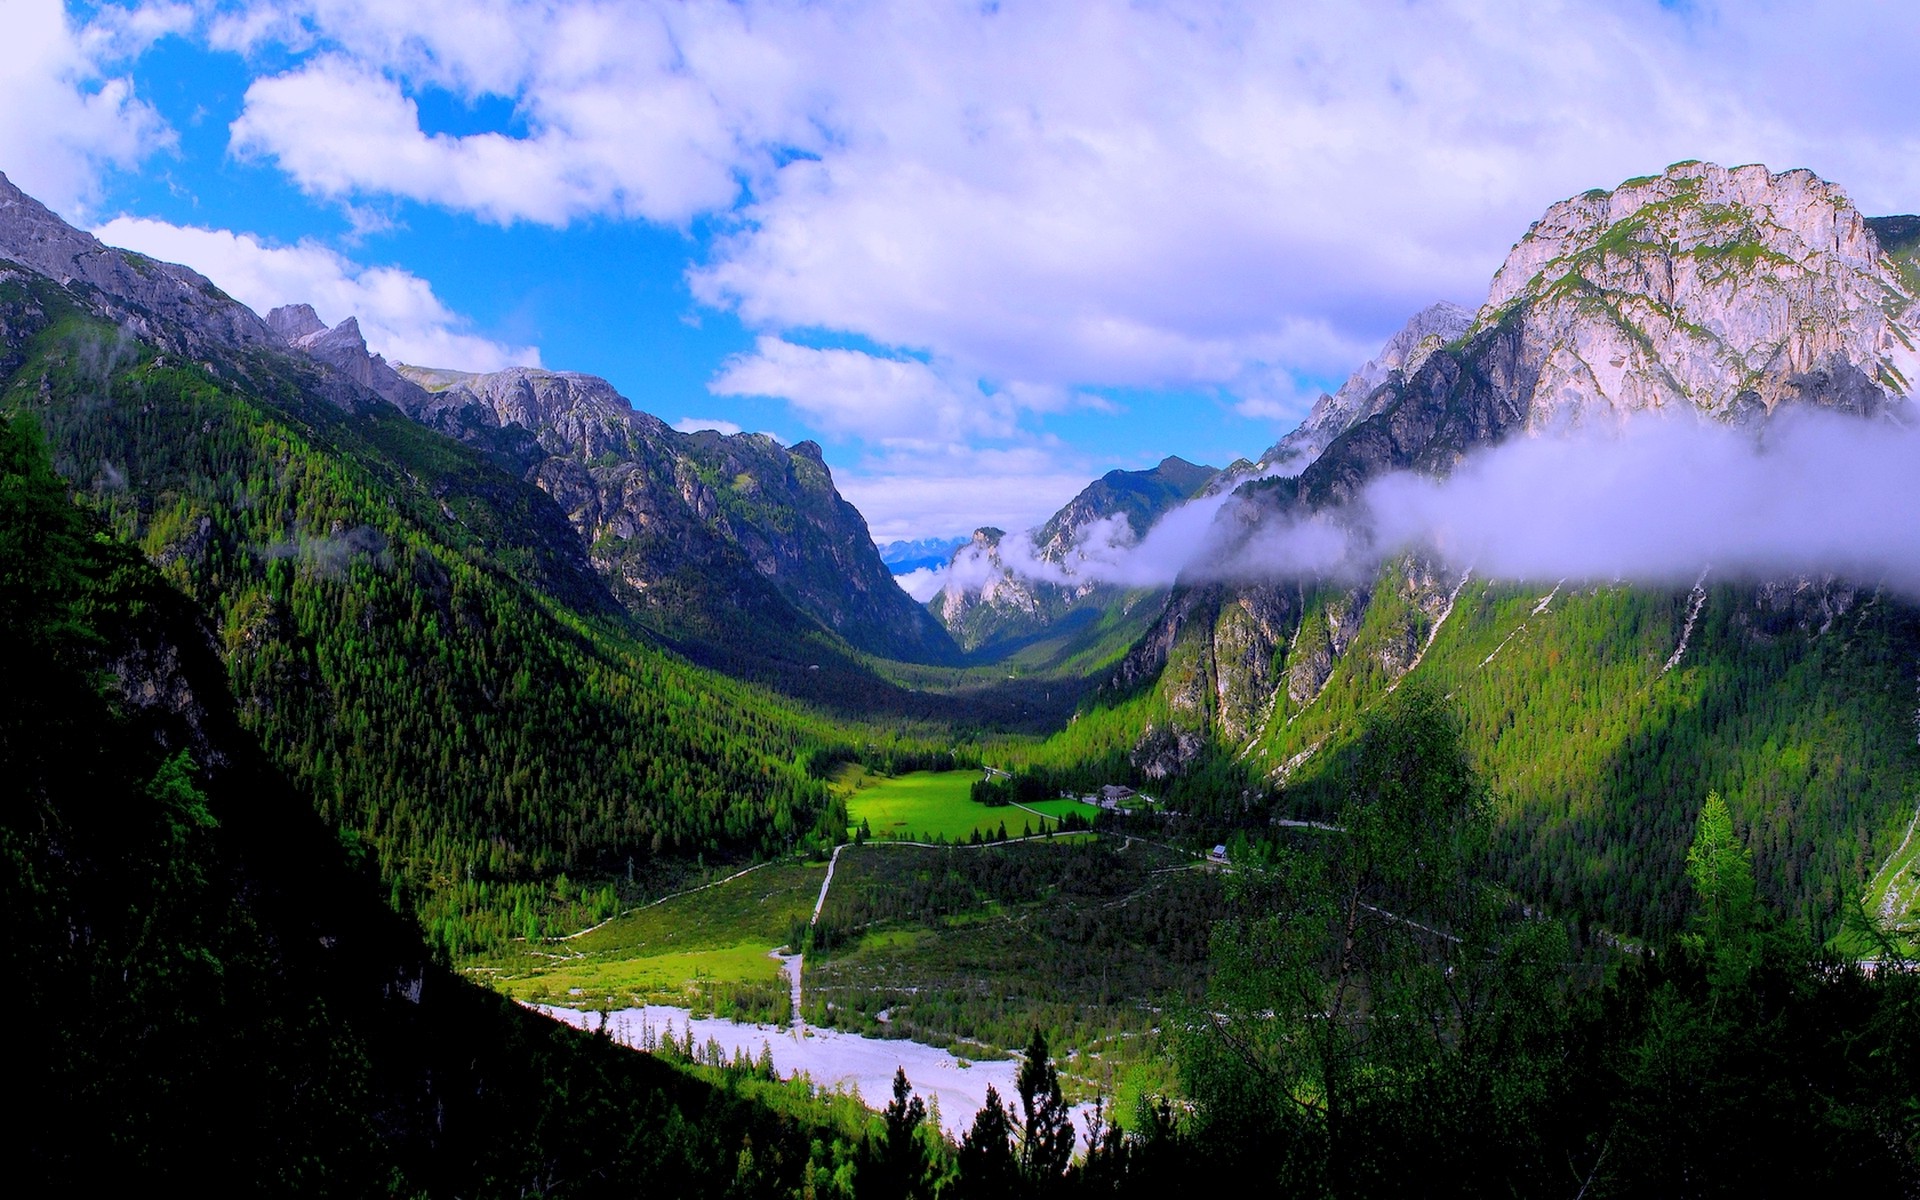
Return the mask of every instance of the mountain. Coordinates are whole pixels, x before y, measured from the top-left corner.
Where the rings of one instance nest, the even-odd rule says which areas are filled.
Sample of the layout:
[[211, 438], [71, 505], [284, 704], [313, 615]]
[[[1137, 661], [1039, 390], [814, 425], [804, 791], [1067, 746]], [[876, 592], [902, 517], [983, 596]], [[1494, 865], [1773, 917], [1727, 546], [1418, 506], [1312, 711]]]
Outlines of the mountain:
[[[0, 224], [0, 413], [29, 415], [46, 433], [57, 469], [109, 530], [138, 549], [207, 616], [245, 727], [323, 819], [368, 853], [396, 909], [417, 915], [435, 943], [454, 950], [588, 921], [617, 900], [615, 887], [678, 878], [703, 855], [742, 856], [785, 849], [834, 824], [828, 790], [808, 764], [850, 742], [891, 745], [889, 733], [834, 725], [770, 694], [689, 664], [635, 625], [589, 558], [567, 514], [508, 459], [433, 431], [376, 392], [397, 376], [337, 367], [299, 348], [197, 278], [93, 243], [5, 184]], [[363, 353], [358, 337], [295, 333], [328, 352]], [[66, 273], [78, 253], [86, 274]]]
[[[1103, 546], [1137, 544], [1161, 517], [1201, 491], [1221, 472], [1169, 456], [1147, 471], [1113, 470], [1087, 487], [1036, 530], [1018, 536], [1017, 560], [1010, 565], [1003, 552], [1015, 549], [1002, 530], [983, 528], [952, 554], [947, 587], [928, 604], [961, 647], [976, 656], [1001, 657], [1039, 645], [1055, 664], [1137, 634], [1142, 620], [1158, 609], [1157, 589], [1119, 587], [1081, 571], [1089, 539], [1097, 537]], [[1034, 578], [1043, 571], [1051, 578]]]
[[967, 538], [926, 538], [910, 540], [897, 540], [879, 548], [881, 559], [896, 576], [923, 569], [941, 569], [949, 562], [954, 551], [967, 542]]
[[71, 227], [0, 174], [0, 244], [8, 259], [56, 282], [82, 304], [103, 315], [111, 312], [126, 335], [175, 354], [199, 354], [215, 347], [223, 350], [273, 346], [279, 340], [256, 315], [224, 294], [207, 279], [189, 269], [102, 245], [95, 237]]
[[1465, 335], [1474, 323], [1474, 314], [1443, 300], [1421, 311], [1389, 339], [1378, 355], [1352, 374], [1334, 394], [1320, 396], [1303, 423], [1259, 457], [1267, 468], [1293, 474], [1312, 463], [1335, 437], [1380, 410], [1373, 401], [1384, 401], [1394, 393], [1386, 385], [1401, 383], [1439, 349]]
[[[1419, 552], [1389, 562], [1370, 580], [1307, 577], [1240, 584], [1187, 579], [1109, 680], [1110, 713], [1089, 727], [1106, 729], [1123, 766], [1140, 779], [1206, 778], [1214, 792], [1267, 794], [1278, 813], [1324, 810], [1338, 790], [1355, 721], [1410, 674], [1434, 680], [1463, 711], [1479, 766], [1503, 789], [1501, 861], [1520, 892], [1640, 932], [1671, 931], [1681, 915], [1685, 816], [1709, 790], [1721, 790], [1755, 847], [1762, 886], [1776, 902], [1832, 933], [1842, 907], [1899, 841], [1920, 784], [1920, 758], [1911, 736], [1911, 677], [1920, 660], [1920, 612], [1869, 582], [1823, 577], [1745, 583], [1705, 574], [1691, 592], [1616, 586], [1490, 583]], [[1513, 248], [1467, 330], [1448, 312], [1395, 365], [1385, 353], [1342, 400], [1317, 406], [1318, 425], [1280, 444], [1314, 456], [1297, 474], [1242, 484], [1216, 518], [1215, 534], [1230, 546], [1306, 512], [1335, 513], [1387, 471], [1449, 472], [1469, 450], [1551, 430], [1616, 423], [1646, 410], [1691, 411], [1724, 424], [1761, 424], [1786, 406], [1809, 405], [1875, 420], [1908, 413], [1916, 345], [1912, 218], [1863, 219], [1840, 189], [1808, 173], [1689, 163], [1554, 205]]]
[[557, 500], [605, 583], [632, 613], [680, 645], [727, 659], [744, 646], [762, 654], [806, 654], [801, 644], [822, 630], [860, 652], [909, 661], [943, 661], [954, 652], [944, 633], [892, 581], [858, 512], [838, 495], [817, 445], [806, 441], [788, 450], [763, 434], [680, 433], [635, 408], [606, 381], [590, 375], [519, 368], [483, 375], [387, 363], [369, 351], [352, 316], [329, 330], [308, 305], [276, 308], [268, 323], [293, 345], [435, 429], [480, 448]]

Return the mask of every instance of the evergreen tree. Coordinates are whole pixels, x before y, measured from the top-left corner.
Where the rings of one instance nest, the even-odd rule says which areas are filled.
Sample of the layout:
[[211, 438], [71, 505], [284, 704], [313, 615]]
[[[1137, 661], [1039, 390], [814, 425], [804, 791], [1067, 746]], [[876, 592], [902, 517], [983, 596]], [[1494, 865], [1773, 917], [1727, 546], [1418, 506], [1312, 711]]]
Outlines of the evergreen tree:
[[1710, 793], [1696, 821], [1695, 834], [1686, 856], [1686, 868], [1700, 905], [1696, 921], [1697, 932], [1688, 939], [1695, 949], [1705, 949], [1710, 954], [1717, 974], [1739, 975], [1745, 971], [1751, 958], [1755, 915], [1755, 889], [1751, 854], [1735, 834], [1729, 810], [1717, 791]]
[[958, 1175], [950, 1191], [956, 1200], [999, 1200], [1023, 1194], [1020, 1164], [1015, 1151], [1015, 1127], [997, 1090], [989, 1084], [984, 1106], [979, 1110], [971, 1127], [963, 1137], [958, 1155]]
[[930, 1195], [931, 1158], [922, 1137], [927, 1111], [924, 1101], [912, 1091], [903, 1067], [897, 1068], [892, 1091], [894, 1096], [882, 1113], [884, 1131], [869, 1167], [872, 1176], [863, 1178], [861, 1195], [883, 1198], [920, 1198]]
[[1059, 1184], [1070, 1162], [1076, 1142], [1071, 1118], [1044, 1035], [1036, 1026], [1025, 1052], [1025, 1059], [1016, 1081], [1022, 1111], [1021, 1172], [1040, 1194]]

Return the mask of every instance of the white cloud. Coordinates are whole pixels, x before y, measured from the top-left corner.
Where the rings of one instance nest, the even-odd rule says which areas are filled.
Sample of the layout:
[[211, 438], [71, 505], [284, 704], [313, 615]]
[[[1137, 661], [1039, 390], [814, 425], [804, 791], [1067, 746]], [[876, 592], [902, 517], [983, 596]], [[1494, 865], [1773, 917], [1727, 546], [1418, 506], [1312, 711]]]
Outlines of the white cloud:
[[673, 428], [681, 433], [693, 433], [703, 431], [715, 431], [727, 436], [736, 435], [742, 432], [742, 427], [737, 423], [723, 419], [686, 416], [674, 423]]
[[[755, 112], [728, 109], [711, 79], [690, 68], [681, 36], [691, 37], [721, 73], [750, 70], [773, 49], [740, 42], [740, 19], [722, 7], [656, 10], [645, 5], [519, 3], [398, 5], [344, 0], [258, 5], [249, 18], [232, 15], [213, 35], [236, 47], [323, 42], [328, 47], [283, 73], [253, 81], [231, 135], [237, 153], [273, 159], [307, 191], [330, 197], [391, 195], [440, 204], [502, 223], [523, 220], [556, 224], [599, 213], [671, 223], [731, 207], [741, 191], [740, 163], [766, 153], [749, 142], [759, 124]], [[410, 89], [441, 88], [467, 99], [489, 94], [513, 99], [522, 130], [455, 135], [425, 132]]]
[[93, 230], [102, 241], [189, 266], [202, 273], [228, 293], [262, 314], [279, 305], [310, 302], [325, 322], [332, 324], [355, 315], [370, 348], [393, 361], [474, 371], [493, 371], [512, 365], [540, 366], [538, 347], [508, 345], [465, 332], [466, 322], [435, 295], [429, 282], [399, 268], [361, 265], [326, 247], [309, 242], [286, 246], [267, 245], [251, 234], [176, 225], [150, 219], [119, 217]]
[[[1369, 573], [1382, 558], [1411, 549], [1429, 551], [1484, 578], [1518, 582], [1627, 582], [1685, 586], [1706, 569], [1721, 578], [1774, 579], [1833, 574], [1920, 597], [1920, 479], [1911, 468], [1920, 453], [1920, 429], [1815, 411], [1783, 413], [1761, 432], [1737, 430], [1688, 416], [1642, 416], [1614, 431], [1590, 430], [1566, 436], [1518, 437], [1473, 455], [1444, 480], [1405, 471], [1380, 477], [1347, 510], [1300, 515], [1263, 514], [1231, 500], [1198, 500], [1166, 516], [1137, 544], [1119, 520], [1094, 524], [1074, 549], [1066, 569], [1037, 559], [1024, 537], [1002, 541], [1002, 561], [1022, 577], [1054, 583], [1082, 580], [1166, 585], [1178, 578], [1264, 580]], [[955, 582], [962, 587], [984, 583], [984, 564], [956, 564]]]
[[0, 166], [14, 183], [56, 211], [78, 217], [96, 196], [100, 172], [107, 166], [129, 167], [172, 142], [172, 133], [155, 111], [135, 94], [130, 79], [112, 74], [112, 67], [176, 23], [162, 9], [103, 12], [92, 26], [75, 26], [59, 0], [14, 0], [5, 7], [6, 50], [0, 61]]
[[923, 604], [929, 601], [946, 586], [947, 571], [923, 567], [894, 578], [896, 583], [915, 600]]
[[960, 443], [921, 449], [895, 449], [833, 469], [838, 491], [864, 514], [876, 544], [911, 538], [962, 536], [982, 525], [1017, 531], [1039, 524], [1082, 489], [1092, 476], [1091, 468], [1077, 457], [1052, 447], [1021, 446], [981, 449]]
[[[303, 187], [328, 197], [405, 196], [503, 221], [565, 222], [596, 213], [674, 222], [717, 212], [731, 225], [692, 278], [698, 295], [768, 330], [839, 330], [943, 364], [942, 375], [1003, 385], [1223, 386], [1245, 396], [1252, 416], [1295, 415], [1297, 393], [1258, 389], [1267, 371], [1338, 378], [1409, 313], [1437, 298], [1476, 301], [1508, 243], [1551, 201], [1691, 156], [1816, 168], [1881, 208], [1920, 207], [1920, 141], [1908, 119], [1906, 65], [1898, 54], [1861, 54], [1859, 29], [1890, 46], [1920, 42], [1920, 14], [1853, 2], [1811, 14], [1792, 6], [1559, 0], [1519, 6], [1452, 0], [1416, 5], [1184, 3], [1110, 4], [661, 3], [272, 0], [223, 13], [209, 34], [237, 47], [281, 46], [307, 57], [250, 88], [233, 144], [277, 162]], [[514, 128], [459, 137], [426, 131], [411, 96], [428, 89], [511, 100]]]
[[785, 398], [826, 430], [852, 434], [868, 441], [930, 444], [972, 436], [1006, 437], [1015, 431], [1013, 416], [1019, 408], [1054, 399], [1051, 391], [1027, 389], [985, 393], [978, 384], [946, 376], [934, 366], [916, 359], [883, 357], [857, 350], [801, 346], [777, 337], [762, 336], [753, 352], [729, 358], [708, 388], [717, 395], [764, 396]]

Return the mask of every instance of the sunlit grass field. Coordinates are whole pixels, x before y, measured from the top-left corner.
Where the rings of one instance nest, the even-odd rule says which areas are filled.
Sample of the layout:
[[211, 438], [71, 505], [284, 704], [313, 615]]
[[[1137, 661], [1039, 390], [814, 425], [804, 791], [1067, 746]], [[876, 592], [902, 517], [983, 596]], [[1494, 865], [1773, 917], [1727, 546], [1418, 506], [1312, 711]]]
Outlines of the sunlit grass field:
[[[982, 776], [979, 771], [913, 772], [894, 777], [874, 775], [855, 767], [841, 774], [839, 781], [848, 788], [847, 800], [850, 823], [856, 830], [864, 819], [875, 838], [894, 838], [903, 840], [965, 842], [977, 828], [983, 838], [994, 836], [1001, 821], [1016, 812], [1003, 808], [989, 808], [970, 799], [971, 784]], [[1020, 826], [1016, 820], [1011, 827], [1016, 835]]]
[[1056, 821], [1073, 811], [1090, 822], [1099, 810], [1076, 800], [1053, 799], [1022, 806], [987, 807], [971, 800], [971, 786], [980, 776], [979, 771], [914, 772], [892, 777], [871, 774], [856, 766], [843, 771], [838, 780], [847, 790], [848, 813], [854, 830], [865, 820], [873, 837], [920, 841], [967, 842], [977, 829], [983, 839], [995, 839], [1004, 825], [1009, 836], [1018, 837], [1025, 831], [1041, 832], [1040, 812]]
[[1020, 808], [1035, 810], [1046, 815], [1058, 821], [1070, 814], [1074, 814], [1091, 824], [1101, 811], [1097, 806], [1087, 804], [1077, 799], [1058, 798], [1047, 800], [1023, 803]]

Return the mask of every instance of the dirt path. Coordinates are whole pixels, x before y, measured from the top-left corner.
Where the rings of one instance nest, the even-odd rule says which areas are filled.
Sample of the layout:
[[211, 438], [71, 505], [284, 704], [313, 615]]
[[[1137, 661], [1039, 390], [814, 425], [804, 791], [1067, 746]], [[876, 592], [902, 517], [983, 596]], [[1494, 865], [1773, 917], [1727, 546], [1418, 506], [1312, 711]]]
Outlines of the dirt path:
[[731, 882], [771, 864], [771, 862], [762, 862], [721, 879], [689, 889], [663, 896], [653, 901], [620, 912], [588, 928], [549, 940], [560, 941], [569, 941], [589, 934], [622, 917], [654, 907], [671, 900], [690, 895]]

